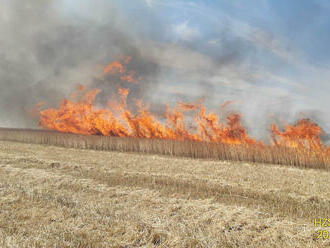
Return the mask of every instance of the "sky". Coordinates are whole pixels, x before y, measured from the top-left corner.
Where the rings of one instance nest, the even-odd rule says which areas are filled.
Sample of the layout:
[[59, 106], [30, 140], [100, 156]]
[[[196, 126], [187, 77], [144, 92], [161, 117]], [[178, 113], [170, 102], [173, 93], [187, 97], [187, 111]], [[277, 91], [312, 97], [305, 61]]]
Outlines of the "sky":
[[[133, 67], [145, 80], [143, 95], [149, 102], [174, 102], [179, 99], [194, 100], [204, 97], [207, 105], [215, 109], [222, 103], [228, 100], [234, 101], [233, 108], [243, 113], [245, 123], [253, 135], [263, 135], [269, 131], [269, 124], [274, 118], [292, 123], [299, 118], [311, 118], [319, 123], [326, 131], [330, 132], [329, 98], [330, 86], [328, 79], [330, 75], [330, 51], [328, 47], [330, 40], [330, 2], [326, 0], [261, 0], [257, 1], [235, 0], [178, 1], [174, 0], [69, 0], [49, 1], [47, 5], [38, 0], [33, 3], [21, 3], [17, 0], [0, 0], [1, 7], [0, 16], [4, 21], [0, 28], [5, 37], [0, 38], [0, 52], [7, 60], [2, 59], [2, 73], [0, 63], [0, 85], [7, 93], [1, 93], [11, 99], [19, 92], [33, 91], [30, 101], [22, 101], [17, 106], [32, 104], [35, 100], [50, 99], [53, 104], [77, 82], [95, 85], [93, 66], [103, 65], [119, 56], [133, 56]], [[11, 125], [19, 120], [15, 115], [21, 111], [17, 108], [6, 121], [2, 120], [1, 125]], [[8, 109], [8, 103], [16, 105], [14, 100], [0, 101], [0, 107]], [[8, 64], [13, 64], [13, 75], [8, 76]], [[27, 70], [29, 77], [26, 83], [15, 81], [27, 78]], [[20, 46], [19, 51], [12, 46]], [[27, 126], [34, 122], [27, 121]]]

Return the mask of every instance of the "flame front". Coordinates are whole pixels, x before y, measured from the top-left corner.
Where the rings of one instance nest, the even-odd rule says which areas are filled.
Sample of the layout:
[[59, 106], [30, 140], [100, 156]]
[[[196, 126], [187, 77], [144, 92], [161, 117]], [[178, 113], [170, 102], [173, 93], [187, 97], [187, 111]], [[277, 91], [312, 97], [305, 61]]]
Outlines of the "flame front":
[[[218, 116], [213, 113], [207, 113], [205, 107], [201, 104], [194, 106], [191, 104], [179, 102], [176, 108], [167, 107], [164, 120], [157, 120], [153, 114], [148, 109], [141, 100], [137, 102], [137, 113], [133, 113], [128, 109], [126, 101], [129, 91], [127, 88], [119, 88], [118, 93], [120, 101], [110, 100], [108, 108], [102, 109], [95, 107], [94, 102], [96, 97], [101, 91], [96, 89], [86, 92], [80, 101], [76, 102], [66, 99], [62, 101], [58, 109], [49, 108], [40, 112], [40, 123], [43, 128], [57, 130], [61, 132], [69, 132], [79, 134], [101, 135], [125, 137], [157, 138], [183, 140], [208, 141], [238, 144], [247, 143], [256, 143], [256, 141], [248, 136], [241, 123], [241, 116], [237, 114], [228, 115], [226, 124], [220, 124]], [[184, 113], [193, 110], [197, 111], [195, 118], [198, 127], [191, 128], [187, 126], [185, 121], [186, 117]], [[197, 129], [196, 134], [191, 130]]]
[[295, 147], [299, 148], [302, 147], [306, 147], [316, 149], [320, 149], [324, 147], [324, 146], [320, 137], [324, 133], [320, 126], [309, 119], [301, 119], [294, 125], [286, 125], [285, 131], [281, 132], [276, 124], [272, 124], [272, 135], [274, 144], [279, 145], [283, 145], [291, 147]]
[[[71, 98], [76, 99], [79, 95], [83, 95], [78, 100], [66, 99], [61, 102], [58, 109], [51, 108], [40, 111], [40, 124], [43, 128], [79, 134], [131, 137], [151, 138], [181, 140], [206, 141], [211, 142], [233, 144], [252, 144], [265, 145], [260, 141], [249, 137], [246, 130], [242, 124], [241, 115], [237, 113], [232, 113], [226, 116], [225, 120], [221, 120], [219, 115], [212, 112], [208, 112], [205, 106], [201, 102], [195, 103], [190, 103], [178, 102], [177, 106], [173, 108], [168, 106], [163, 117], [158, 119], [150, 112], [148, 106], [144, 104], [141, 99], [136, 102], [136, 111], [133, 113], [128, 106], [127, 101], [130, 91], [128, 88], [119, 88], [117, 96], [109, 100], [107, 108], [98, 108], [95, 104], [95, 99], [101, 91], [100, 89], [95, 89], [88, 91], [85, 86], [79, 85], [77, 91], [72, 94]], [[299, 120], [295, 125], [287, 125], [284, 131], [280, 131], [277, 125], [273, 123], [271, 135], [273, 145], [293, 147], [295, 148], [304, 147], [321, 150], [329, 148], [323, 145], [320, 137], [323, 133], [322, 129], [315, 123], [307, 119]], [[123, 63], [116, 61], [111, 63], [104, 68], [104, 76], [111, 75], [118, 75], [120, 80], [128, 83], [132, 83], [136, 84], [139, 80], [135, 78], [136, 72], [127, 70], [127, 66], [132, 58], [126, 57]], [[188, 123], [187, 119], [191, 119], [191, 112], [194, 112], [194, 118]], [[231, 103], [227, 101], [220, 109]], [[38, 109], [45, 104], [43, 103], [38, 105]]]

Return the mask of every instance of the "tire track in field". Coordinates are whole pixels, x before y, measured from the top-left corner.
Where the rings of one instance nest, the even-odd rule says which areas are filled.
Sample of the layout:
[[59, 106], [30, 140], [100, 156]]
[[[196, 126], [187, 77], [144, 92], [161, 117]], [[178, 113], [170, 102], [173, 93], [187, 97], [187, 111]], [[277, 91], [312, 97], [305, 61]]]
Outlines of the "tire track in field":
[[[272, 193], [268, 192], [264, 193], [257, 192], [232, 186], [225, 186], [208, 182], [207, 180], [195, 179], [180, 179], [162, 175], [148, 175], [136, 173], [113, 173], [104, 171], [97, 168], [85, 168], [81, 166], [62, 166], [60, 165], [56, 168], [50, 168], [44, 161], [40, 161], [29, 158], [17, 161], [14, 167], [21, 168], [36, 168], [50, 172], [60, 177], [70, 175], [75, 179], [90, 180], [94, 182], [112, 187], [118, 186], [133, 187], [140, 187], [161, 192], [164, 196], [171, 197], [181, 197], [193, 199], [202, 199], [213, 198], [222, 203], [229, 205], [238, 205], [253, 208], [260, 208], [266, 212], [272, 212], [281, 216], [285, 216], [297, 218], [303, 218], [309, 221], [317, 216], [326, 216], [330, 211], [330, 201], [322, 199], [314, 198], [303, 201], [292, 197], [288, 195]], [[11, 161], [10, 160], [6, 163], [15, 163], [15, 160]], [[19, 161], [23, 162], [20, 165]]]

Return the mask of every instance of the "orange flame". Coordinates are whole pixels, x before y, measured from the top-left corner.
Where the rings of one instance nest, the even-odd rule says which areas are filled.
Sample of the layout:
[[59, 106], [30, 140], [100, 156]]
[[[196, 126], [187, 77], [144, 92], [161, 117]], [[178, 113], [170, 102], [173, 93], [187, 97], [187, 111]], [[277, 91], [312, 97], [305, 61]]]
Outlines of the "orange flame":
[[272, 135], [274, 144], [279, 145], [283, 145], [291, 147], [304, 147], [315, 148], [319, 149], [323, 147], [322, 141], [320, 137], [324, 133], [322, 129], [316, 123], [309, 119], [300, 119], [296, 124], [292, 125], [286, 125], [285, 131], [281, 132], [276, 124], [272, 124]]
[[131, 57], [125, 57], [123, 63], [122, 63], [118, 61], [115, 61], [109, 64], [103, 69], [104, 75], [111, 74], [109, 75], [121, 74], [120, 78], [122, 81], [126, 81], [133, 84], [137, 83], [137, 79], [134, 78], [136, 72], [132, 70], [128, 71], [127, 70], [127, 63], [128, 65], [131, 60]]
[[[63, 132], [69, 132], [79, 134], [94, 134], [127, 137], [159, 138], [170, 139], [221, 142], [235, 144], [256, 143], [255, 139], [249, 138], [245, 130], [241, 124], [240, 115], [236, 114], [228, 115], [227, 122], [224, 126], [218, 122], [218, 118], [214, 113], [206, 114], [206, 108], [201, 104], [197, 105], [180, 102], [176, 108], [172, 108], [168, 107], [163, 121], [157, 120], [140, 99], [137, 103], [138, 112], [133, 114], [128, 108], [126, 100], [130, 90], [121, 88], [118, 90], [120, 102], [112, 100], [110, 104], [111, 108], [102, 109], [96, 108], [94, 104], [96, 96], [101, 92], [98, 88], [87, 92], [80, 101], [76, 102], [66, 99], [62, 101], [58, 109], [47, 109], [40, 112], [40, 125], [47, 129], [57, 130]], [[201, 132], [194, 133], [186, 126], [184, 110], [198, 110], [196, 117], [200, 125], [196, 128]]]

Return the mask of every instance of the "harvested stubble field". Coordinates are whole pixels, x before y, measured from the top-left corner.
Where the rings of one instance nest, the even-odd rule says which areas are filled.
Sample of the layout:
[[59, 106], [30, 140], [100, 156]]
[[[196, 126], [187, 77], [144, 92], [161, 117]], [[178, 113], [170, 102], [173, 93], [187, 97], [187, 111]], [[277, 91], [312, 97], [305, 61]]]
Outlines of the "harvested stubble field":
[[329, 171], [313, 169], [302, 169], [285, 166], [258, 164], [239, 162], [228, 162], [183, 158], [175, 158], [158, 155], [152, 155], [78, 149], [0, 141], [0, 247], [171, 247], [325, 247], [330, 245], [329, 241], [317, 240], [317, 230], [330, 230], [330, 228], [322, 228], [314, 227], [313, 218], [327, 218], [330, 210]]

